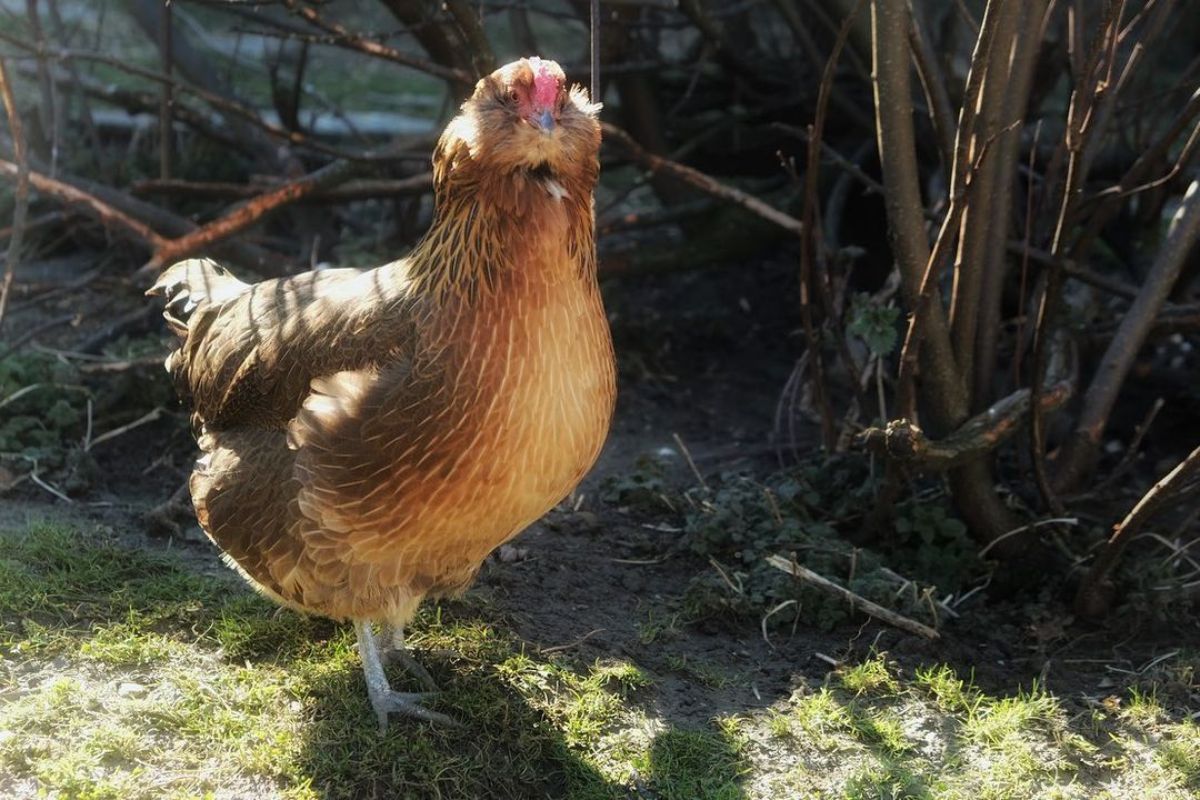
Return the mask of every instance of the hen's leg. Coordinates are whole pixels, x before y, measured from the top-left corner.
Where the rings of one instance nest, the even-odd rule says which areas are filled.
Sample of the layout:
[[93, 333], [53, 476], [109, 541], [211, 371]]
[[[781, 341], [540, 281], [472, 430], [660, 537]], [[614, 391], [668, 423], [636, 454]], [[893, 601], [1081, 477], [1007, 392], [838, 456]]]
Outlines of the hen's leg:
[[430, 693], [406, 693], [393, 691], [386, 678], [371, 622], [363, 620], [354, 622], [369, 698], [378, 718], [380, 733], [386, 732], [389, 714], [396, 713], [418, 719], [445, 724], [456, 725], [455, 721], [445, 715], [425, 709], [418, 703], [428, 697]]
[[383, 650], [382, 657], [385, 663], [397, 663], [401, 665], [422, 683], [428, 691], [434, 692], [440, 690], [437, 684], [430, 674], [413, 656], [405, 644], [405, 634], [403, 624], [389, 622], [382, 625]]

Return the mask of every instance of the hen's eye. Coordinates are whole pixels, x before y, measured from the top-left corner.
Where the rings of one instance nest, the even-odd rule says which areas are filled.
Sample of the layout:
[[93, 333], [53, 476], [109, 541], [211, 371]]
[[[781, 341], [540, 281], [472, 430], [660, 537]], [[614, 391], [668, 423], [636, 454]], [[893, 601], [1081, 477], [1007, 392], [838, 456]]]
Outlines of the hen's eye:
[[514, 105], [518, 102], [519, 98], [518, 92], [514, 89], [510, 89], [506, 95], [506, 99], [509, 104], [514, 104]]

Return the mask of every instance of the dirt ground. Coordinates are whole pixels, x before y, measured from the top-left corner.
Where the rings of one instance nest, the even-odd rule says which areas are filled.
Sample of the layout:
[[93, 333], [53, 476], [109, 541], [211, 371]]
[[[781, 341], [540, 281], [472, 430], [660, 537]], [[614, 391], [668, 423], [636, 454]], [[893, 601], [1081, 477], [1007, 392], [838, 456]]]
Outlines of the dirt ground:
[[[616, 658], [634, 663], [651, 679], [637, 700], [645, 716], [677, 729], [701, 729], [720, 717], [766, 721], [796, 695], [838, 680], [838, 666], [858, 664], [880, 652], [900, 675], [943, 664], [972, 679], [980, 691], [1004, 698], [1037, 686], [1055, 696], [1069, 718], [1081, 717], [1174, 660], [1196, 656], [1197, 624], [1161, 626], [1132, 613], [1107, 630], [1076, 623], [1066, 611], [1067, 587], [1050, 584], [1039, 596], [994, 601], [983, 591], [960, 607], [960, 618], [946, 620], [935, 643], [861, 617], [827, 632], [802, 627], [766, 635], [756, 620], [736, 618], [686, 619], [681, 605], [691, 580], [715, 567], [690, 552], [671, 519], [606, 500], [606, 484], [635, 472], [649, 459], [660, 465], [668, 483], [682, 488], [731, 469], [766, 474], [779, 467], [772, 441], [779, 395], [798, 352], [792, 263], [785, 253], [759, 262], [732, 266], [721, 272], [611, 281], [605, 289], [620, 360], [621, 394], [611, 436], [599, 464], [574, 496], [489, 561], [466, 602], [483, 602], [531, 652], [551, 652], [580, 665]], [[228, 571], [186, 513], [168, 522], [146, 520], [184, 481], [194, 453], [183, 412], [171, 405], [163, 417], [97, 447], [90, 485], [66, 503], [28, 480], [2, 497], [0, 529], [21, 530], [33, 519], [61, 520], [85, 529], [102, 525], [134, 548], [172, 551], [201, 574], [226, 575]], [[36, 341], [66, 351], [142, 301], [118, 280], [99, 280], [87, 290], [17, 312], [19, 325], [27, 329], [68, 309], [85, 309], [81, 326], [48, 331]], [[744, 728], [742, 796], [852, 796], [846, 787], [778, 790], [778, 777], [795, 770], [796, 756], [764, 732], [763, 724]], [[1197, 700], [1194, 685], [1168, 705], [1171, 720], [1186, 723], [1184, 708]], [[149, 315], [126, 327], [125, 336], [158, 337], [158, 321]], [[139, 380], [161, 381], [157, 366], [133, 366]], [[31, 284], [45, 288], [71, 276], [44, 272]], [[681, 796], [639, 789], [633, 780], [629, 796]], [[916, 720], [915, 727], [934, 730], [938, 722]], [[700, 664], [718, 677], [685, 667]], [[865, 793], [853, 796], [935, 796]]]

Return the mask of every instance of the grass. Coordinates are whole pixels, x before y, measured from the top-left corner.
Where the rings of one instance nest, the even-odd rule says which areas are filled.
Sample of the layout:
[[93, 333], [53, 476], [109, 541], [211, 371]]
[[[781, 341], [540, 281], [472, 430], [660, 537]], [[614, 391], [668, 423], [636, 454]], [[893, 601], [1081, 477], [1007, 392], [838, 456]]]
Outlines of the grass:
[[1071, 712], [1061, 700], [1039, 685], [1005, 695], [987, 693], [945, 665], [926, 666], [907, 676], [883, 654], [873, 654], [861, 662], [841, 667], [816, 688], [801, 687], [789, 700], [755, 716], [739, 718], [742, 732], [752, 743], [746, 750], [755, 796], [871, 800], [1023, 800], [1027, 798], [1076, 799], [1146, 797], [1180, 800], [1196, 797], [1200, 786], [1200, 726], [1191, 720], [1172, 721], [1172, 713], [1159, 704], [1153, 689], [1131, 688], [1123, 703], [1114, 701], [1090, 712]]
[[[933, 800], [1150, 797], [1183, 800], [1200, 793], [1200, 726], [1177, 711], [1152, 684], [1082, 710], [1039, 685], [1015, 692], [987, 692], [944, 664], [907, 671], [882, 652], [843, 666], [814, 687], [802, 683], [790, 697], [762, 710], [714, 711], [708, 724], [675, 727], [660, 714], [669, 674], [700, 683], [713, 692], [742, 692], [753, 678], [677, 650], [663, 654], [668, 673], [654, 673], [623, 657], [584, 661], [535, 651], [510, 633], [487, 604], [469, 600], [426, 610], [413, 627], [411, 642], [445, 691], [431, 705], [466, 723], [462, 730], [396, 722], [386, 737], [376, 734], [349, 628], [279, 610], [221, 571], [206, 575], [174, 555], [125, 548], [101, 534], [44, 525], [0, 535], [0, 667], [10, 678], [0, 685], [0, 797], [77, 797], [88, 800], [230, 796], [286, 799], [389, 797], [569, 798], [581, 800], [643, 796], [666, 800], [766, 798], [914, 798]], [[641, 630], [655, 646], [686, 636], [672, 616], [650, 614]], [[391, 673], [397, 688], [417, 688], [406, 675]]]
[[[124, 799], [211, 796], [304, 798], [413, 797], [624, 797], [635, 778], [662, 797], [737, 797], [738, 754], [719, 726], [686, 731], [666, 725], [640, 710], [636, 699], [653, 685], [646, 672], [626, 660], [604, 660], [585, 665], [528, 653], [518, 640], [495, 627], [486, 610], [466, 604], [429, 611], [415, 624], [412, 643], [445, 690], [433, 705], [466, 723], [462, 730], [396, 722], [387, 737], [378, 736], [366, 698], [352, 633], [346, 628], [280, 610], [225, 577], [204, 576], [172, 556], [125, 549], [95, 534], [39, 525], [16, 535], [0, 534], [0, 655], [15, 687], [0, 693], [0, 795]], [[397, 688], [415, 688], [401, 672], [392, 674]]]

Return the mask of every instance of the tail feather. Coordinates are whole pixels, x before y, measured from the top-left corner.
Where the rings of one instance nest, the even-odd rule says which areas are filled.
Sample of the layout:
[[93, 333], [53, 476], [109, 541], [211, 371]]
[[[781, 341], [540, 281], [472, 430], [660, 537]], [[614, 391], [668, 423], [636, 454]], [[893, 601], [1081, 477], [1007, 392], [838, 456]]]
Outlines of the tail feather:
[[211, 259], [198, 258], [181, 261], [164, 270], [151, 288], [145, 293], [149, 296], [163, 296], [167, 299], [163, 314], [172, 332], [182, 339], [186, 339], [188, 321], [197, 309], [210, 305], [219, 305], [242, 293], [249, 287]]

